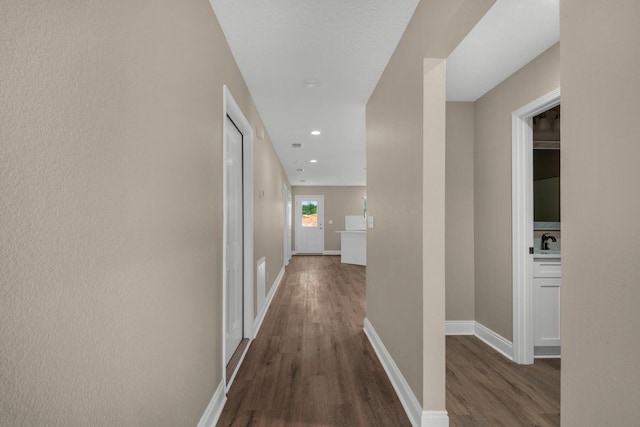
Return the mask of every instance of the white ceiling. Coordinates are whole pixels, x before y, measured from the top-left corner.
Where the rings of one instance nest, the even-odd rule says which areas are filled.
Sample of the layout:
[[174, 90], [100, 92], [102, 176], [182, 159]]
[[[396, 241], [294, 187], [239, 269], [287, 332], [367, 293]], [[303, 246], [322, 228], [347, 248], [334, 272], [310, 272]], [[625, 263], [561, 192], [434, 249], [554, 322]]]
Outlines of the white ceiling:
[[494, 5], [456, 48], [447, 59], [447, 101], [475, 101], [523, 66], [559, 41], [559, 0], [498, 0]]
[[[366, 104], [417, 5], [417, 0], [210, 0], [236, 60], [289, 179], [292, 185], [366, 185], [365, 124]], [[558, 0], [499, 0], [447, 60], [448, 99], [473, 101], [559, 40], [558, 19]], [[309, 88], [304, 84], [308, 80], [320, 81], [318, 86]], [[292, 149], [292, 143], [302, 143], [304, 148]], [[316, 129], [323, 133], [313, 137], [310, 132]]]

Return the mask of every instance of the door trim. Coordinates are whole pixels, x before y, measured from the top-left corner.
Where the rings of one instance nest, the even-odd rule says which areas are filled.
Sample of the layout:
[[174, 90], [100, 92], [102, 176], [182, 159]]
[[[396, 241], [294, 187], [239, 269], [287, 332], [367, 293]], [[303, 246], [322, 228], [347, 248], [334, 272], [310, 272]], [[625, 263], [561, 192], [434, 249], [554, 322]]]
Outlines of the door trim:
[[528, 248], [533, 246], [533, 140], [532, 124], [534, 116], [560, 104], [560, 87], [519, 108], [512, 113], [512, 251], [513, 273], [513, 360], [520, 364], [532, 364], [534, 360], [533, 329], [532, 284], [532, 257], [529, 253]]
[[[223, 113], [222, 117], [223, 129], [222, 138], [223, 145], [228, 131], [226, 117], [229, 116], [243, 136], [243, 248], [243, 338], [253, 339], [254, 268], [254, 207], [253, 196], [254, 192], [253, 177], [253, 153], [254, 135], [252, 127], [242, 112], [226, 85], [223, 85]], [[225, 358], [226, 350], [226, 316], [227, 312], [226, 295], [226, 251], [227, 219], [223, 209], [227, 202], [226, 185], [226, 157], [223, 150], [222, 160], [223, 180], [222, 186], [223, 190], [222, 265], [222, 342], [221, 363], [222, 375], [227, 391], [231, 385], [231, 381], [227, 383]], [[236, 372], [242, 362], [243, 356], [237, 366]]]

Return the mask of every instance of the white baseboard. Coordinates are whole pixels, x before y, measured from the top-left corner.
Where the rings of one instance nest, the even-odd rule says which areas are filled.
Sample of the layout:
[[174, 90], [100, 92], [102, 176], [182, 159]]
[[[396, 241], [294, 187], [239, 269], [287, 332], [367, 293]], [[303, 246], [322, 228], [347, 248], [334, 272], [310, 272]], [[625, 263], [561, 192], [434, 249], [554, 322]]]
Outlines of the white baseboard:
[[364, 331], [379, 359], [410, 421], [414, 427], [448, 427], [449, 423], [448, 415], [446, 411], [423, 411], [421, 405], [404, 377], [378, 335], [373, 326], [366, 317], [364, 320]]
[[481, 340], [508, 359], [513, 361], [513, 346], [512, 342], [481, 324], [475, 321], [445, 321], [445, 327], [446, 335], [473, 335]]
[[486, 327], [480, 323], [476, 322], [475, 331], [475, 336], [493, 348], [504, 356], [508, 359], [513, 361], [513, 346], [512, 342]]
[[324, 250], [323, 253], [323, 255], [341, 255], [341, 250]]
[[421, 427], [449, 427], [449, 419], [447, 411], [422, 411]]
[[476, 321], [445, 321], [445, 335], [474, 335]]
[[[322, 250], [324, 251], [320, 254], [323, 255], [341, 255], [341, 250]], [[298, 254], [300, 255], [319, 255], [316, 253], [309, 253], [311, 254], [304, 253]], [[292, 256], [298, 255], [297, 253], [298, 252], [293, 251], [292, 254]]]
[[221, 381], [201, 418], [197, 426], [198, 427], [215, 427], [218, 420], [220, 416], [226, 400], [224, 381]]
[[266, 295], [263, 306], [258, 308], [258, 314], [254, 320], [253, 328], [254, 338], [256, 337], [261, 326], [267, 311], [275, 294], [275, 293], [281, 282], [285, 272], [285, 267], [283, 266], [280, 271], [278, 275], [274, 281], [268, 294]]

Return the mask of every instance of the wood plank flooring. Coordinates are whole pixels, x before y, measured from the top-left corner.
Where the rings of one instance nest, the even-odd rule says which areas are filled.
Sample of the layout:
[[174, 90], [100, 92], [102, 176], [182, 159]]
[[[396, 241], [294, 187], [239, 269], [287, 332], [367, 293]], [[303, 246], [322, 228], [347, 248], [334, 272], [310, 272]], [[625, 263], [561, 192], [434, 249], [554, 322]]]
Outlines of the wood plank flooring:
[[291, 261], [258, 335], [250, 347], [231, 388], [218, 426], [401, 426], [411, 425], [383, 369], [363, 332], [363, 322], [365, 314], [365, 267], [340, 264], [340, 256], [295, 256]]
[[518, 365], [508, 360], [474, 336], [448, 336], [446, 340], [447, 344], [447, 371], [446, 375], [447, 385], [446, 406], [449, 414], [451, 427], [548, 426], [560, 426], [560, 359], [536, 359], [534, 365]]
[[226, 372], [227, 384], [231, 380], [234, 372], [246, 348], [249, 344], [249, 338], [243, 338], [228, 363], [226, 367]]
[[[218, 426], [370, 426], [393, 427], [411, 425], [383, 369], [362, 330], [365, 313], [365, 267], [340, 264], [340, 258], [331, 256], [296, 256], [291, 261], [258, 336], [252, 343], [229, 392]], [[467, 336], [447, 337], [447, 406], [451, 427], [538, 426], [559, 426], [560, 359], [537, 360], [534, 366], [522, 366], [510, 362], [475, 337]]]

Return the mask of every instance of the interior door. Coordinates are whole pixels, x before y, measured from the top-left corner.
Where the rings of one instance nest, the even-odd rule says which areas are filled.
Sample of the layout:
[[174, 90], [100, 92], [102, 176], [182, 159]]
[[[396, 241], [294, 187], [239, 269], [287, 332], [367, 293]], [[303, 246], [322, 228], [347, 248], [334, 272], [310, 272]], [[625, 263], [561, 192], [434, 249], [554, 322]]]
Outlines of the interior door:
[[226, 236], [226, 278], [225, 282], [226, 292], [226, 336], [225, 355], [227, 364], [243, 338], [243, 209], [243, 170], [242, 145], [243, 136], [231, 120], [227, 116], [225, 146], [226, 192], [226, 203], [224, 211], [227, 225]]
[[322, 254], [324, 250], [324, 196], [316, 196], [296, 195], [295, 200], [295, 228], [296, 254]]

